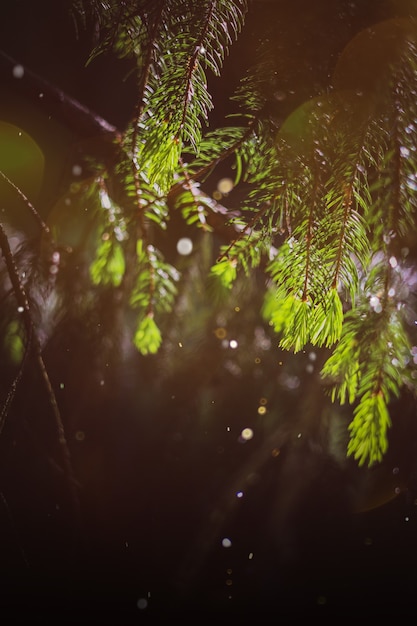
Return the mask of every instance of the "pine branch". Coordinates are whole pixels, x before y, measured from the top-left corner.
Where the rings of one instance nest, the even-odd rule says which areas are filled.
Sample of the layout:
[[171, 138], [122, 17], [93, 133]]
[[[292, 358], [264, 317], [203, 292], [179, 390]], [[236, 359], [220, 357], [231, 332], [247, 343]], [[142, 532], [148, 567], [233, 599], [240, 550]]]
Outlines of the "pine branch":
[[405, 329], [402, 314], [404, 304], [401, 300], [400, 274], [394, 276], [386, 253], [385, 257], [372, 267], [357, 306], [346, 314], [340, 341], [322, 369], [322, 376], [329, 385], [329, 392], [333, 401], [337, 400], [342, 404], [347, 402], [355, 406], [350, 427], [350, 439], [348, 451], [361, 465], [365, 463], [371, 465], [381, 460], [387, 448], [387, 431], [390, 425], [388, 406], [392, 398], [398, 397], [408, 378], [409, 361], [412, 347], [410, 339]]

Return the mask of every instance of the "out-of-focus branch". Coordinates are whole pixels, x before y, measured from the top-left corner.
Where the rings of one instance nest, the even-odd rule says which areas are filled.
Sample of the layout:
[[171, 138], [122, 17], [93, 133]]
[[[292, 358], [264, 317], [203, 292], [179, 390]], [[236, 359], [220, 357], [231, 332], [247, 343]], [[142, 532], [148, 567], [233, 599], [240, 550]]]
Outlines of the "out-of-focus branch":
[[10, 281], [17, 301], [18, 309], [21, 313], [27, 336], [27, 341], [30, 341], [28, 348], [33, 350], [34, 354], [44, 385], [52, 411], [55, 422], [64, 470], [67, 481], [73, 507], [74, 521], [78, 529], [80, 526], [80, 505], [76, 481], [62, 419], [56, 398], [42, 354], [41, 346], [34, 327], [29, 303], [24, 286], [19, 277], [19, 273], [12, 253], [10, 247], [8, 238], [2, 224], [0, 224], [0, 249], [4, 259]]
[[117, 128], [89, 109], [60, 89], [52, 85], [40, 76], [5, 53], [0, 50], [0, 72], [2, 84], [10, 84], [13, 90], [25, 97], [30, 99], [41, 107], [47, 107], [48, 113], [82, 138], [100, 137], [105, 141], [113, 143], [120, 133]]
[[[59, 88], [52, 85], [36, 73], [21, 64], [15, 59], [0, 50], [0, 73], [2, 84], [9, 84], [12, 90], [35, 102], [36, 106], [47, 111], [48, 115], [53, 115], [55, 119], [77, 135], [81, 140], [93, 138], [102, 140], [103, 152], [108, 156], [116, 152], [122, 132], [93, 111]], [[225, 207], [198, 189], [198, 196], [203, 199], [204, 205], [209, 211], [207, 215], [207, 223], [223, 240], [229, 241], [236, 236], [236, 228], [228, 224], [229, 218], [238, 216], [239, 212], [233, 210], [233, 214]], [[189, 188], [189, 182], [183, 180], [175, 183], [168, 196], [168, 202], [173, 205], [177, 196]], [[196, 174], [203, 176], [206, 172], [206, 167]], [[16, 78], [16, 68], [19, 68], [18, 74], [20, 78]], [[229, 149], [223, 157], [229, 156]], [[215, 162], [221, 162], [221, 157]], [[42, 92], [43, 98], [38, 97]], [[192, 180], [192, 184], [198, 184]]]
[[22, 199], [28, 208], [42, 230], [47, 236], [51, 235], [49, 228], [40, 215], [36, 209], [19, 187], [18, 187], [6, 176], [2, 170], [0, 170], [0, 176]]

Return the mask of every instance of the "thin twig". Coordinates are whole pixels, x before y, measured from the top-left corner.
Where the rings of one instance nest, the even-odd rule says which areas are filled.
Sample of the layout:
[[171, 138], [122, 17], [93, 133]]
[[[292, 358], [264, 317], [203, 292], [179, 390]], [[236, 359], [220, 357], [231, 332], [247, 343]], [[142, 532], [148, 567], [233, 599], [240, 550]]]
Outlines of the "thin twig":
[[32, 336], [31, 334], [27, 336], [24, 354], [18, 371], [10, 386], [9, 390], [0, 412], [0, 436], [2, 432], [11, 406], [13, 401], [19, 384], [22, 378], [25, 369], [32, 344]]
[[28, 337], [32, 338], [32, 349], [47, 395], [54, 419], [62, 460], [64, 471], [73, 508], [74, 520], [77, 526], [80, 527], [80, 505], [75, 476], [72, 465], [70, 453], [60, 412], [56, 398], [42, 354], [41, 345], [34, 328], [29, 302], [26, 293], [25, 289], [19, 277], [18, 271], [12, 254], [7, 236], [2, 224], [0, 222], [0, 248], [4, 257], [8, 274], [13, 288], [18, 307], [21, 312], [22, 317]]
[[50, 237], [51, 232], [49, 228], [42, 218], [39, 213], [27, 197], [21, 190], [21, 189], [12, 182], [1, 169], [0, 172], [0, 177], [6, 181], [8, 185], [12, 187], [17, 194], [22, 198], [25, 203], [43, 231]]

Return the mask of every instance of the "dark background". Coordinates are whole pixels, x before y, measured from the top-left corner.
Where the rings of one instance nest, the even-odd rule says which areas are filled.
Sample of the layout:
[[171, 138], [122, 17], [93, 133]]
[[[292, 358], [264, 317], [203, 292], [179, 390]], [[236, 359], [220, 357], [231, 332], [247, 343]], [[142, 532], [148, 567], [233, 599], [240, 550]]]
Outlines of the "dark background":
[[[63, 415], [81, 495], [82, 523], [79, 529], [57, 459], [55, 434], [50, 422], [48, 403], [36, 372], [29, 370], [16, 398], [0, 443], [0, 617], [9, 624], [14, 617], [51, 619], [51, 623], [166, 624], [177, 618], [195, 623], [293, 623], [312, 618], [342, 623], [389, 616], [399, 620], [416, 617], [415, 595], [417, 578], [416, 453], [415, 404], [405, 396], [392, 407], [393, 424], [388, 454], [382, 466], [363, 471], [331, 449], [324, 414], [330, 410], [317, 390], [319, 364], [312, 375], [306, 373], [310, 355], [283, 356], [272, 339], [266, 350], [258, 337], [270, 338], [257, 316], [261, 303], [261, 277], [254, 277], [248, 293], [239, 295], [240, 315], [210, 309], [210, 301], [201, 296], [198, 311], [190, 297], [188, 312], [204, 320], [184, 353], [145, 359], [128, 351], [122, 360], [108, 355], [101, 337], [90, 333], [95, 320], [63, 324], [48, 342], [44, 355]], [[278, 0], [254, 3], [243, 34], [227, 58], [222, 79], [209, 77], [215, 104], [210, 123], [215, 127], [233, 107], [228, 98], [255, 57], [259, 44], [269, 39], [278, 64], [270, 113], [278, 126], [296, 106], [328, 87], [338, 55], [358, 31], [385, 18], [410, 14], [412, 2]], [[77, 40], [66, 2], [16, 0], [3, 3], [0, 12], [0, 49], [123, 130], [134, 108], [134, 87], [127, 64], [105, 55], [86, 67], [91, 35], [80, 32]], [[83, 153], [101, 154], [101, 138], [81, 132], [55, 114], [14, 81], [5, 64], [0, 75], [0, 118], [24, 129], [41, 146], [46, 161], [44, 182], [36, 203], [45, 219], [71, 181], [71, 167]], [[222, 315], [227, 321], [228, 336], [239, 337], [239, 355], [223, 350], [214, 332]], [[238, 434], [247, 425], [254, 425], [255, 439], [242, 445]], [[268, 416], [261, 426], [256, 413], [261, 398], [268, 398]], [[296, 390], [282, 384], [281, 362], [286, 376], [296, 376], [301, 383]], [[176, 238], [184, 233], [178, 225], [169, 236]], [[231, 538], [232, 546], [224, 548], [221, 539]], [[105, 309], [96, 318], [106, 325]]]

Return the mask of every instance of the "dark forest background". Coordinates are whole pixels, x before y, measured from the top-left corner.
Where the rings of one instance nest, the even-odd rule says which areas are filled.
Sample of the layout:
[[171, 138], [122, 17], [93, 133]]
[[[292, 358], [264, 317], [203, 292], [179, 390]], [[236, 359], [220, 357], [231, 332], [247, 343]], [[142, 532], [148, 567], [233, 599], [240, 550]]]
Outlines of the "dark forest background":
[[[327, 402], [318, 376], [324, 355], [319, 349], [292, 355], [281, 352], [270, 328], [260, 318], [263, 276], [256, 273], [231, 303], [213, 302], [204, 280], [208, 264], [225, 233], [215, 233], [207, 240], [193, 240], [199, 251], [193, 263], [186, 265], [181, 307], [170, 320], [167, 343], [160, 354], [143, 358], [114, 326], [116, 304], [110, 299], [100, 301], [94, 316], [45, 321], [44, 357], [63, 417], [81, 503], [81, 516], [76, 512], [63, 474], [48, 399], [35, 368], [27, 368], [11, 408], [0, 441], [0, 615], [5, 624], [15, 617], [51, 619], [51, 623], [165, 624], [176, 617], [195, 623], [219, 623], [227, 617], [235, 623], [295, 623], [303, 618], [345, 620], [416, 617], [415, 594], [417, 579], [417, 481], [415, 404], [406, 396], [393, 405], [389, 452], [381, 465], [360, 469], [344, 455], [346, 416]], [[82, 214], [79, 229], [69, 233], [61, 198], [74, 179], [74, 166], [105, 153], [105, 141], [80, 125], [78, 117], [54, 108], [26, 78], [13, 77], [11, 57], [121, 130], [132, 116], [135, 92], [128, 63], [106, 55], [85, 66], [91, 47], [91, 33], [76, 29], [66, 1], [7, 0], [0, 9], [0, 81], [0, 120], [23, 129], [45, 155], [42, 185], [29, 166], [16, 181], [32, 199], [44, 219], [72, 241], [82, 237]], [[209, 77], [215, 105], [210, 125], [215, 128], [232, 109], [229, 98], [252, 61], [261, 41], [271, 40], [279, 77], [270, 106], [277, 126], [299, 105], [326, 88], [339, 54], [356, 33], [384, 19], [411, 14], [414, 2], [367, 0], [273, 0], [253, 2], [244, 31], [228, 57], [221, 78]], [[5, 221], [30, 240], [37, 237], [36, 226], [8, 195], [0, 206]], [[177, 238], [196, 235], [175, 218], [163, 246], [167, 258], [175, 258]], [[221, 177], [232, 174], [228, 162], [205, 183], [205, 191], [211, 195]], [[1, 364], [1, 392], [5, 398], [13, 374], [5, 362]], [[67, 280], [84, 283], [75, 265]], [[231, 193], [223, 202], [232, 209], [240, 199]], [[241, 435], [244, 428], [252, 428], [255, 437], [245, 442]], [[0, 145], [0, 163], [9, 158]]]

